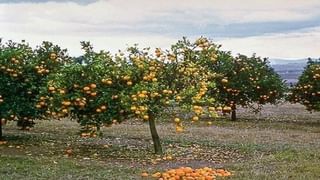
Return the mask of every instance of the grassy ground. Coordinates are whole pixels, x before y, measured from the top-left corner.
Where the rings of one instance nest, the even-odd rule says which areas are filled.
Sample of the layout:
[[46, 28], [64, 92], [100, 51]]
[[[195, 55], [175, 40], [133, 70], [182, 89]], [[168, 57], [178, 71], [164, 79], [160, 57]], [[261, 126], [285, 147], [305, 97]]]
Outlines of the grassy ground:
[[[222, 118], [214, 121], [212, 126], [207, 126], [205, 122], [195, 124], [187, 123], [187, 128], [185, 132], [180, 134], [175, 133], [174, 125], [168, 121], [158, 124], [158, 130], [161, 137], [166, 155], [160, 157], [152, 154], [152, 144], [147, 124], [140, 122], [129, 122], [104, 129], [102, 138], [80, 138], [78, 134], [79, 126], [74, 122], [66, 120], [60, 121], [39, 121], [34, 129], [30, 131], [19, 131], [13, 123], [5, 126], [4, 131], [7, 144], [0, 145], [0, 179], [116, 179], [140, 179], [140, 172], [145, 171], [151, 173], [175, 167], [185, 166], [198, 167], [208, 166], [218, 168], [224, 168], [233, 172], [232, 179], [320, 179], [320, 113], [309, 114], [302, 106], [285, 104], [278, 106], [266, 106], [261, 114], [255, 114], [244, 109], [239, 110], [239, 121], [235, 122], [228, 121]], [[66, 149], [72, 149], [72, 156], [66, 156]], [[164, 160], [171, 156], [173, 160]]]

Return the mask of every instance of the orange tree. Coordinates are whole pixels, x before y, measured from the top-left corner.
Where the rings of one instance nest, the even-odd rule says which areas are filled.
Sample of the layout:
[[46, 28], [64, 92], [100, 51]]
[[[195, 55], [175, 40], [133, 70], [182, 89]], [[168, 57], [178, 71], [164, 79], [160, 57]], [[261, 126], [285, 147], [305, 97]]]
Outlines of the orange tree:
[[0, 44], [0, 111], [1, 125], [4, 124], [8, 120], [14, 120], [18, 121], [18, 125], [23, 127], [32, 126], [32, 120], [44, 116], [37, 109], [35, 105], [36, 101], [36, 97], [39, 92], [40, 87], [45, 83], [47, 74], [52, 73], [60, 64], [61, 59], [65, 57], [64, 53], [65, 51], [60, 49], [59, 47], [47, 42], [45, 42], [34, 51], [28, 44], [23, 41], [20, 44], [10, 41], [4, 44]]
[[320, 60], [315, 60], [309, 59], [308, 63], [299, 79], [298, 83], [291, 89], [291, 93], [289, 96], [289, 100], [294, 103], [300, 103], [306, 106], [307, 110], [310, 111], [314, 110], [315, 111], [320, 111]]
[[23, 43], [19, 44], [10, 41], [5, 44], [0, 43], [0, 116], [1, 120], [0, 127], [0, 138], [2, 138], [2, 124], [3, 126], [8, 119], [13, 120], [19, 118], [15, 115], [24, 113], [24, 110], [30, 105], [26, 99], [27, 92], [24, 90], [27, 85], [23, 76], [25, 71], [25, 65], [27, 60], [33, 56], [32, 50], [27, 44]]
[[[156, 129], [155, 122], [156, 119], [161, 120], [157, 116], [165, 111], [168, 112], [178, 108], [182, 110], [194, 110], [195, 115], [201, 115], [203, 112], [202, 104], [211, 98], [206, 99], [206, 95], [209, 89], [214, 87], [214, 83], [209, 81], [214, 77], [201, 65], [209, 59], [204, 57], [203, 52], [195, 43], [191, 43], [185, 38], [171, 47], [171, 50], [163, 51], [157, 48], [153, 54], [149, 54], [148, 50], [142, 50], [142, 51], [135, 47], [129, 49], [129, 63], [133, 65], [133, 70], [130, 74], [134, 79], [132, 88], [129, 92], [130, 96], [128, 101], [130, 105], [130, 109], [136, 116], [149, 122], [149, 126], [154, 144], [155, 151], [158, 155], [162, 153], [161, 143]], [[175, 117], [174, 121], [176, 124], [176, 132], [183, 132], [183, 125], [180, 117]], [[198, 116], [194, 116], [191, 120], [195, 121], [199, 120]], [[214, 47], [210, 47], [211, 51], [213, 52]], [[214, 111], [211, 107], [211, 112], [214, 113]]]
[[217, 92], [218, 96], [216, 98], [223, 107], [223, 113], [231, 113], [231, 119], [236, 121], [236, 110], [237, 106], [250, 107], [254, 108], [257, 111], [261, 109], [262, 105], [268, 103], [275, 104], [283, 97], [286, 87], [283, 81], [280, 77], [269, 65], [267, 59], [262, 59], [253, 55], [251, 58], [244, 55], [239, 55], [236, 57], [231, 56], [230, 52], [219, 51], [216, 65], [211, 68], [218, 73], [218, 77], [216, 78]]
[[121, 102], [122, 92], [126, 91], [127, 84], [122, 83], [121, 79], [122, 71], [127, 65], [127, 63], [119, 60], [115, 61], [109, 53], [104, 51], [96, 52], [93, 51], [93, 47], [87, 42], [82, 42], [82, 47], [85, 52], [84, 55], [74, 59], [74, 61], [60, 68], [58, 72], [49, 76], [47, 83], [47, 85], [42, 87], [41, 93], [38, 98], [38, 107], [49, 116], [56, 118], [69, 117], [78, 121], [83, 127], [81, 135], [84, 136], [96, 136], [102, 126], [106, 125], [107, 126], [113, 123], [121, 121], [126, 115], [126, 110]]
[[[217, 73], [210, 69], [211, 67], [216, 65], [218, 49], [219, 47], [207, 39], [202, 37], [191, 43], [188, 39], [184, 38], [172, 46], [170, 51], [167, 52], [168, 60], [171, 61], [168, 70], [165, 74], [165, 78], [167, 81], [169, 88], [178, 90], [179, 107], [180, 107], [179, 111], [186, 111], [184, 115], [192, 115], [191, 122], [196, 122], [203, 116], [208, 115], [212, 117], [217, 117], [217, 112], [215, 107], [217, 103], [213, 94], [216, 94], [215, 79]], [[177, 131], [181, 130], [181, 126], [179, 125], [180, 119], [175, 118], [175, 122], [177, 123]], [[210, 120], [207, 124], [211, 124]]]
[[[158, 49], [153, 53], [147, 48], [141, 50], [135, 46], [129, 48], [125, 53], [121, 52], [114, 56], [102, 51], [96, 53], [89, 43], [82, 42], [82, 46], [85, 51], [84, 55], [76, 59], [74, 63], [64, 67], [57, 73], [50, 76], [46, 88], [43, 88], [38, 100], [38, 104], [45, 104], [42, 109], [56, 117], [64, 117], [68, 116], [79, 121], [86, 132], [82, 133], [82, 136], [95, 136], [102, 125], [108, 125], [119, 122], [127, 118], [133, 117], [137, 117], [149, 123], [150, 130], [154, 144], [155, 153], [162, 154], [162, 149], [159, 136], [156, 129], [155, 121], [163, 111], [182, 106], [186, 108], [195, 107], [197, 113], [201, 112], [200, 106], [192, 106], [192, 104], [199, 103], [205, 96], [209, 86], [213, 85], [209, 81], [211, 77], [201, 65], [200, 61], [206, 61], [207, 59], [197, 55], [192, 58], [186, 58], [180, 54], [186, 52], [191, 54], [196, 53], [200, 54], [201, 50], [197, 52], [192, 49], [186, 50], [179, 45], [183, 42], [178, 43], [169, 51], [162, 51]], [[176, 129], [179, 133], [184, 129], [179, 118], [174, 118], [177, 125]]]
[[67, 54], [67, 49], [62, 49], [57, 45], [55, 45], [50, 42], [44, 41], [41, 45], [36, 47], [33, 51], [33, 57], [27, 61], [25, 67], [26, 71], [24, 76], [28, 86], [24, 88], [27, 93], [28, 102], [30, 102], [29, 110], [26, 112], [29, 114], [24, 115], [23, 118], [18, 118], [17, 125], [25, 129], [34, 125], [33, 120], [36, 118], [44, 119], [47, 118], [47, 112], [42, 112], [40, 107], [45, 106], [45, 104], [37, 104], [37, 97], [39, 94], [41, 88], [46, 85], [48, 78], [49, 74], [54, 74], [62, 67], [69, 63], [71, 59]]

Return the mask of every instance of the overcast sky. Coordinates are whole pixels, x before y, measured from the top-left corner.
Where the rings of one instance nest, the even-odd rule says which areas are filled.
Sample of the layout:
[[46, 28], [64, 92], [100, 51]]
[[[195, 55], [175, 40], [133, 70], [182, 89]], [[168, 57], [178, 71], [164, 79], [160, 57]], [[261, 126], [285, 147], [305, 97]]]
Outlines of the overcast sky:
[[129, 45], [137, 43], [141, 46], [159, 47], [166, 48], [184, 36], [193, 39], [203, 35], [222, 45], [223, 49], [230, 50], [235, 54], [240, 53], [250, 55], [254, 52], [263, 57], [293, 59], [311, 57], [320, 58], [320, 0], [196, 0], [160, 0], [156, 1], [148, 0], [59, 0], [52, 1], [46, 0], [0, 0], [0, 36], [5, 40], [11, 39], [17, 41], [25, 39], [33, 46], [39, 44], [44, 40], [52, 41], [68, 49], [71, 55], [79, 55], [81, 51], [79, 42], [83, 40], [92, 42], [97, 50], [102, 49], [113, 51], [124, 49]]

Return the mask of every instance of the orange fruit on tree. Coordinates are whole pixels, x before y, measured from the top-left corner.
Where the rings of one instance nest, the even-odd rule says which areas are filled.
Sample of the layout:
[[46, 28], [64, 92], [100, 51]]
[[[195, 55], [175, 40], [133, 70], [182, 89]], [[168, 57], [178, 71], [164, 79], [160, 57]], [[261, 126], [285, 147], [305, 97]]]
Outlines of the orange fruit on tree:
[[50, 91], [54, 91], [56, 89], [52, 86], [51, 86], [47, 89]]
[[149, 116], [148, 115], [144, 115], [143, 118], [145, 120], [149, 120]]
[[133, 84], [132, 81], [128, 81], [127, 84], [129, 86], [131, 86]]
[[90, 83], [90, 88], [94, 89], [98, 86], [96, 84], [92, 83], [91, 85]]
[[90, 96], [94, 97], [97, 96], [97, 92], [92, 92], [91, 91]]
[[90, 87], [86, 86], [82, 89], [85, 91], [89, 91], [90, 89]]
[[224, 78], [220, 81], [223, 83], [228, 83], [228, 79]]

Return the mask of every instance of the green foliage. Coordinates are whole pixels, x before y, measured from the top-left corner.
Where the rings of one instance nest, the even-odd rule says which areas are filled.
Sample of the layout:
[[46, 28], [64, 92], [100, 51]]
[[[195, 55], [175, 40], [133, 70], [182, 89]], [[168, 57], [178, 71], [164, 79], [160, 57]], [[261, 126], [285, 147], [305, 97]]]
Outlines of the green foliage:
[[[257, 104], [258, 106], [256, 110], [259, 110], [263, 104], [269, 103], [274, 104], [278, 102], [283, 96], [286, 89], [286, 87], [283, 81], [280, 77], [269, 65], [267, 60], [256, 56], [248, 57], [244, 55], [239, 55], [236, 57], [231, 56], [230, 52], [223, 52], [223, 51], [218, 54], [218, 61], [216, 66], [211, 69], [219, 74], [216, 82], [218, 91], [218, 96], [217, 98], [218, 102], [222, 103], [222, 106], [228, 106], [235, 109], [236, 104], [237, 105], [245, 107], [254, 107], [253, 104]], [[225, 111], [229, 112], [230, 108]]]
[[178, 107], [182, 106], [190, 109], [192, 104], [200, 103], [206, 93], [208, 87], [214, 87], [214, 83], [208, 83], [209, 76], [202, 65], [208, 58], [203, 57], [203, 51], [195, 51], [195, 54], [190, 47], [188, 53], [198, 58], [186, 58], [179, 53], [186, 48], [185, 43], [192, 44], [185, 39], [172, 47], [172, 51], [164, 52], [156, 48], [155, 55], [151, 54], [149, 48], [141, 49], [135, 46], [128, 48], [126, 52], [120, 52], [113, 57], [107, 52], [101, 51], [97, 53], [89, 43], [82, 43], [85, 54], [79, 58], [75, 58], [73, 62], [62, 67], [55, 73], [50, 75], [46, 86], [42, 88], [41, 94], [38, 101], [38, 107], [42, 109], [55, 118], [70, 117], [77, 120], [84, 128], [86, 132], [83, 136], [93, 136], [99, 129], [103, 125], [108, 126], [133, 116], [148, 121], [150, 117], [154, 118], [162, 112], [170, 107]]
[[[179, 41], [168, 50], [162, 50], [158, 48], [153, 52], [148, 48], [141, 49], [136, 46], [130, 47], [124, 52], [120, 52], [114, 55], [104, 51], [95, 52], [89, 42], [80, 42], [85, 53], [77, 58], [68, 58], [67, 51], [49, 42], [45, 42], [34, 50], [24, 42], [20, 43], [9, 42], [1, 46], [0, 50], [1, 86], [0, 92], [2, 104], [0, 112], [1, 118], [17, 120], [23, 127], [30, 126], [30, 120], [37, 118], [52, 118], [56, 119], [68, 117], [77, 121], [83, 128], [82, 136], [96, 136], [101, 127], [118, 123], [133, 117], [149, 121], [153, 140], [159, 139], [155, 126], [155, 119], [159, 119], [160, 113], [182, 109], [188, 113], [192, 112], [192, 121], [197, 121], [206, 114], [212, 117], [217, 117], [217, 111], [230, 112], [231, 108], [235, 109], [236, 105], [249, 106], [256, 102], [260, 105], [267, 103], [275, 103], [282, 97], [285, 88], [281, 79], [269, 66], [266, 60], [255, 56], [249, 57], [242, 55], [233, 58], [230, 52], [221, 51], [219, 46], [202, 36], [193, 43], [185, 38]], [[176, 128], [177, 132], [183, 132], [183, 125], [179, 117], [175, 117]]]
[[[193, 43], [184, 38], [173, 45], [170, 50], [163, 51], [157, 48], [152, 54], [149, 48], [140, 49], [136, 46], [128, 48], [126, 52], [120, 52], [114, 56], [105, 51], [95, 52], [89, 42], [82, 42], [82, 47], [85, 53], [81, 56], [72, 60], [66, 55], [66, 50], [47, 42], [33, 50], [25, 43], [18, 44], [11, 42], [1, 46], [1, 55], [2, 73], [6, 74], [0, 78], [3, 85], [9, 82], [10, 86], [2, 86], [2, 100], [9, 96], [5, 92], [10, 94], [8, 89], [15, 89], [11, 95], [10, 102], [2, 103], [3, 111], [2, 115], [5, 119], [9, 118], [18, 120], [23, 123], [36, 118], [45, 118], [50, 117], [59, 118], [68, 116], [76, 120], [87, 129], [94, 129], [93, 133], [104, 125], [108, 126], [132, 116], [147, 120], [162, 112], [179, 107], [187, 111], [192, 110], [197, 117], [207, 113], [212, 117], [216, 117], [216, 110], [222, 110], [228, 112], [237, 105], [244, 106], [249, 106], [256, 102], [260, 105], [267, 103], [276, 103], [282, 96], [285, 88], [281, 79], [269, 66], [266, 60], [255, 56], [249, 57], [242, 55], [234, 58], [230, 52], [221, 51], [219, 46], [207, 39], [201, 37]], [[182, 127], [182, 123], [178, 123], [176, 127]], [[14, 67], [22, 70], [16, 72]], [[15, 58], [22, 62], [17, 63]], [[13, 94], [22, 94], [17, 97]], [[202, 108], [208, 106], [208, 110]]]
[[294, 103], [300, 103], [306, 106], [307, 110], [310, 111], [314, 110], [315, 111], [320, 111], [320, 58], [319, 60], [315, 60], [309, 59], [308, 63], [299, 79], [298, 83], [291, 89], [291, 94], [289, 98], [290, 101]]
[[39, 95], [38, 105], [43, 104], [47, 106], [41, 106], [45, 112], [47, 110], [48, 115], [57, 118], [69, 116], [71, 118], [76, 120], [83, 126], [85, 131], [89, 131], [87, 135], [95, 135], [99, 128], [104, 125], [108, 126], [114, 122], [123, 120], [126, 116], [125, 115], [124, 105], [120, 101], [122, 92], [126, 90], [125, 85], [119, 81], [122, 69], [121, 64], [126, 63], [121, 61], [114, 61], [109, 53], [104, 51], [94, 52], [90, 43], [82, 42], [82, 48], [86, 51], [84, 55], [76, 59], [71, 63], [60, 68], [58, 72], [49, 76], [47, 84], [42, 88], [40, 97]]
[[18, 125], [24, 128], [34, 125], [33, 124], [32, 120], [39, 118], [46, 118], [36, 107], [36, 97], [39, 93], [40, 87], [42, 87], [46, 81], [48, 74], [56, 72], [54, 71], [62, 66], [68, 58], [65, 54], [67, 50], [62, 50], [57, 46], [49, 42], [45, 42], [34, 50], [25, 42], [17, 43], [10, 41], [4, 44], [0, 44], [0, 93], [2, 101], [0, 111], [0, 118], [3, 120], [14, 120], [18, 121]]

